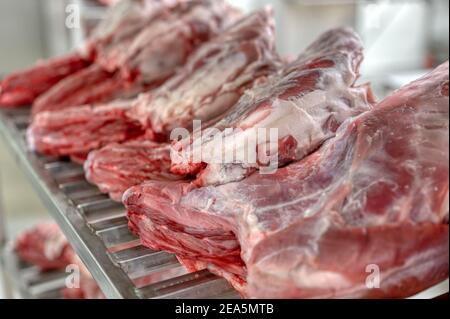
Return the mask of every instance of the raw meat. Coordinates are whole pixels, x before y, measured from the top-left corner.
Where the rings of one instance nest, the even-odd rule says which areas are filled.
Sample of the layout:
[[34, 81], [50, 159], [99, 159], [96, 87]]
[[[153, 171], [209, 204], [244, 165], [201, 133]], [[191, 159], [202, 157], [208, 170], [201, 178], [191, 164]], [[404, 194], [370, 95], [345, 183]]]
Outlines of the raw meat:
[[[216, 185], [239, 180], [258, 169], [274, 169], [294, 160], [299, 160], [318, 148], [323, 142], [334, 136], [337, 129], [343, 121], [369, 109], [372, 99], [368, 86], [357, 87], [353, 86], [359, 75], [359, 67], [363, 57], [362, 43], [357, 35], [349, 29], [334, 29], [324, 34], [303, 53], [297, 60], [286, 67], [280, 74], [273, 77], [265, 84], [257, 87], [247, 93], [221, 121], [200, 133], [204, 136], [200, 139], [187, 138], [174, 146], [179, 153], [174, 158], [173, 172], [183, 174], [199, 174], [196, 183], [200, 185]], [[265, 134], [270, 130], [278, 135], [268, 142], [254, 138], [262, 128]], [[200, 158], [195, 159], [195, 154], [201, 154]], [[223, 141], [222, 145], [218, 144], [218, 138]]]
[[108, 6], [113, 5], [119, 1], [121, 0], [98, 0], [101, 4], [106, 5]]
[[249, 15], [239, 21], [211, 41], [201, 47], [178, 73], [156, 92], [142, 95], [137, 102], [131, 115], [140, 120], [144, 126], [153, 132], [155, 140], [168, 140], [170, 133], [176, 128], [192, 129], [192, 120], [210, 121], [221, 115], [237, 102], [247, 88], [275, 71], [281, 65], [275, 46], [273, 11], [267, 8]]
[[[449, 264], [449, 206], [449, 66], [448, 62], [431, 73], [394, 93], [372, 110], [344, 123], [338, 131], [336, 137], [328, 141], [317, 152], [270, 175], [255, 174], [242, 181], [214, 187], [197, 188], [185, 182], [150, 182], [130, 189], [123, 198], [129, 212], [130, 227], [139, 234], [145, 246], [174, 252], [185, 258], [211, 264], [214, 271], [224, 275], [247, 297], [290, 298], [335, 298], [380, 297], [399, 298], [411, 296], [448, 278]], [[369, 289], [367, 282], [379, 270], [379, 288]]]
[[26, 105], [31, 103], [41, 94], [66, 77], [89, 66], [92, 62], [87, 59], [78, 53], [69, 53], [71, 54], [42, 62], [38, 62], [34, 67], [18, 72], [12, 74], [8, 76], [0, 82], [0, 107], [15, 107], [21, 105]]
[[111, 144], [97, 151], [91, 152], [85, 165], [86, 178], [92, 183], [97, 185], [102, 192], [110, 194], [111, 198], [117, 201], [121, 201], [123, 193], [132, 186], [137, 185], [147, 180], [179, 180], [184, 177], [170, 173], [171, 160], [170, 155], [170, 144], [160, 144], [147, 140], [141, 139], [136, 141], [132, 141], [122, 144]]
[[23, 260], [37, 266], [43, 271], [62, 269], [72, 262], [74, 253], [72, 249], [57, 225], [52, 223], [37, 224], [37, 226], [21, 234], [17, 239], [15, 245], [15, 249], [19, 257]]
[[52, 112], [48, 111], [37, 114], [28, 130], [27, 135], [28, 144], [31, 149], [50, 156], [73, 156], [80, 159], [86, 158], [88, 153], [93, 150], [114, 142], [121, 142], [136, 138], [146, 134], [139, 122], [132, 119], [127, 116], [127, 112], [129, 109], [130, 101], [117, 101], [107, 105], [94, 107], [88, 105], [57, 112]]
[[136, 38], [142, 30], [160, 20], [162, 16], [171, 14], [166, 10], [173, 10], [175, 6], [185, 0], [124, 0], [107, 11], [105, 19], [96, 27], [89, 42], [95, 47], [96, 55], [96, 61], [109, 71], [115, 71], [118, 67], [117, 60]]
[[[256, 82], [275, 72], [280, 63], [275, 50], [274, 27], [271, 9], [264, 9], [246, 17], [212, 41], [202, 46], [184, 68], [172, 79], [152, 95], [140, 98], [132, 113], [133, 118], [143, 119], [143, 126], [150, 126], [147, 132], [155, 140], [166, 140], [171, 130], [178, 127], [191, 128], [193, 120], [213, 121], [232, 107], [246, 89]], [[169, 180], [180, 179], [169, 173], [171, 162], [170, 151], [167, 145], [158, 148], [153, 142], [137, 141], [124, 145], [111, 145], [100, 151], [91, 153], [85, 167], [87, 179], [100, 187], [102, 191], [110, 193], [113, 199], [120, 200], [123, 192], [128, 188], [148, 180], [165, 178]], [[75, 134], [73, 138], [80, 142], [79, 136]], [[95, 138], [96, 134], [90, 135]]]
[[[119, 19], [117, 24], [107, 25], [106, 29], [120, 27], [125, 28], [116, 35], [106, 38], [96, 44], [99, 49], [95, 66], [65, 79], [40, 97], [33, 105], [33, 115], [43, 111], [56, 110], [91, 103], [103, 103], [119, 98], [126, 98], [159, 86], [172, 76], [179, 67], [185, 64], [188, 58], [199, 45], [207, 41], [239, 16], [236, 11], [227, 5], [221, 0], [195, 0], [191, 1], [161, 1], [176, 5], [157, 6], [154, 1], [146, 2], [139, 7], [125, 2], [117, 5], [132, 12], [124, 15], [120, 11], [120, 16], [128, 17]], [[137, 9], [150, 12], [143, 15], [145, 19], [139, 19], [135, 21], [131, 18], [138, 14]], [[100, 34], [106, 33], [100, 26]]]
[[15, 245], [15, 249], [19, 257], [24, 261], [36, 266], [42, 271], [55, 271], [57, 270], [66, 271], [66, 267], [70, 265], [75, 265], [79, 268], [80, 274], [80, 288], [66, 288], [61, 291], [65, 299], [101, 299], [105, 298], [103, 294], [85, 266], [75, 253], [56, 223], [42, 223], [22, 233], [17, 239]]
[[48, 92], [36, 99], [33, 105], [32, 112], [35, 117], [38, 113], [55, 111], [91, 103], [105, 103], [115, 99], [121, 99], [132, 98], [141, 92], [153, 86], [146, 87], [137, 82], [125, 82], [119, 72], [110, 73], [106, 71], [97, 64], [93, 65], [78, 72], [62, 80], [51, 88]]
[[114, 57], [108, 58], [114, 53], [113, 49], [118, 46], [123, 41], [135, 35], [139, 27], [145, 25], [146, 21], [158, 11], [163, 3], [164, 5], [175, 2], [170, 0], [163, 1], [157, 0], [147, 0], [143, 1], [127, 0], [123, 0], [120, 4], [109, 9], [106, 17], [95, 30], [93, 36], [87, 42], [84, 48], [77, 52], [72, 52], [65, 56], [38, 62], [35, 66], [26, 70], [17, 72], [10, 75], [0, 82], [0, 106], [5, 107], [12, 107], [30, 104], [40, 95], [44, 93], [61, 80], [87, 67], [93, 63], [97, 57], [102, 57], [101, 61], [108, 61]]

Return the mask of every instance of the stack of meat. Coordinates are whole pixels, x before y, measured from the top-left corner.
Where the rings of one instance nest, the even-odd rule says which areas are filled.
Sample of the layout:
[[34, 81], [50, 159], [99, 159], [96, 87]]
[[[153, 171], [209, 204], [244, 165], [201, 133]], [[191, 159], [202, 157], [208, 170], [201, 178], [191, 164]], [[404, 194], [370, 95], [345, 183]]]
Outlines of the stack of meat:
[[66, 271], [69, 265], [77, 267], [80, 274], [79, 287], [68, 288], [64, 288], [61, 292], [64, 298], [69, 299], [103, 299], [104, 295], [100, 290], [95, 281], [79, 258], [75, 253], [57, 225], [53, 223], [42, 223], [26, 231], [19, 236], [16, 241], [15, 246], [16, 253], [22, 260], [38, 267], [42, 272], [55, 271]]
[[3, 80], [0, 85], [0, 105], [5, 106], [14, 106], [33, 103], [33, 114], [48, 110], [56, 110], [88, 103], [99, 103], [121, 98], [132, 97], [141, 92], [158, 86], [174, 74], [177, 68], [184, 64], [191, 53], [202, 43], [208, 40], [236, 18], [240, 14], [221, 0], [194, 0], [190, 1], [178, 0], [123, 0], [111, 8], [105, 19], [97, 28], [82, 50], [64, 57], [40, 63], [33, 68], [12, 75]]
[[[48, 75], [45, 80], [60, 82], [35, 102], [33, 123], [27, 133], [31, 147], [44, 154], [70, 157], [85, 164], [86, 178], [117, 201], [122, 200], [128, 211], [129, 225], [146, 247], [175, 253], [190, 271], [207, 268], [228, 280], [245, 297], [283, 298], [408, 297], [448, 278], [448, 206], [449, 102], [448, 63], [376, 104], [369, 85], [357, 85], [364, 46], [352, 30], [340, 28], [324, 33], [291, 63], [282, 62], [275, 49], [274, 24], [271, 10], [264, 9], [237, 20], [239, 14], [221, 1], [122, 1], [112, 9], [108, 22], [92, 38], [90, 67], [78, 65], [86, 75], [75, 75], [63, 80]], [[14, 101], [14, 96], [34, 96], [35, 92], [20, 93], [31, 83], [18, 76], [26, 85], [20, 87], [2, 83], [2, 101]], [[119, 97], [150, 89], [136, 98], [98, 104]], [[93, 96], [83, 83], [89, 80], [97, 85]], [[379, 285], [367, 285], [373, 270]], [[203, 122], [203, 130], [194, 125], [195, 119]], [[126, 90], [116, 90], [118, 81]]]
[[[410, 296], [448, 278], [449, 260], [448, 214], [449, 98], [448, 62], [430, 74], [396, 92], [377, 105], [374, 109], [344, 123], [338, 130], [336, 137], [328, 140], [318, 151], [269, 175], [255, 173], [243, 180], [218, 186], [198, 187], [190, 182], [148, 182], [127, 191], [124, 198], [129, 214], [130, 225], [146, 246], [176, 253], [193, 269], [208, 268], [227, 279], [246, 297], [288, 298], [403, 297]], [[294, 95], [305, 87], [311, 92], [324, 82], [335, 85], [336, 81], [319, 81], [296, 82]], [[367, 271], [377, 270], [379, 286], [365, 285], [371, 274]], [[261, 104], [271, 116], [284, 103]], [[329, 60], [324, 64], [336, 69], [338, 61]], [[302, 71], [304, 75], [317, 74], [313, 66], [311, 73]], [[306, 65], [315, 66], [317, 61], [309, 61]], [[306, 135], [310, 143], [315, 140]], [[327, 72], [321, 67], [320, 73]]]

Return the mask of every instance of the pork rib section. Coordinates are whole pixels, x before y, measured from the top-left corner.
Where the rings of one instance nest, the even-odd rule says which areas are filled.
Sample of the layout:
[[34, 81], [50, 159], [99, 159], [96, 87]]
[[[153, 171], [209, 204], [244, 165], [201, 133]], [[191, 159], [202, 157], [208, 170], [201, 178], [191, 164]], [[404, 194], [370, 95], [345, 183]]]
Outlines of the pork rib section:
[[[324, 34], [305, 51], [297, 60], [286, 67], [278, 74], [265, 83], [247, 92], [228, 114], [215, 125], [203, 131], [200, 138], [188, 138], [175, 145], [173, 172], [183, 174], [198, 174], [196, 184], [201, 185], [215, 185], [241, 180], [254, 171], [275, 163], [273, 169], [304, 157], [316, 149], [325, 141], [334, 136], [337, 129], [343, 121], [369, 109], [371, 100], [370, 90], [367, 86], [359, 87], [353, 86], [359, 75], [359, 67], [363, 57], [362, 43], [357, 35], [349, 29], [334, 29]], [[254, 139], [262, 128], [266, 133], [275, 131], [277, 140], [269, 142]], [[244, 154], [239, 158], [233, 154]], [[220, 145], [216, 140], [225, 141]], [[265, 157], [269, 150], [271, 155]], [[194, 154], [201, 154], [200, 158]], [[233, 156], [230, 160], [228, 154]]]
[[171, 162], [170, 153], [170, 145], [157, 143], [147, 140], [144, 137], [135, 141], [131, 141], [121, 144], [111, 144], [97, 151], [91, 152], [85, 165], [86, 178], [92, 183], [98, 186], [102, 192], [110, 194], [111, 198], [117, 201], [121, 201], [123, 193], [129, 188], [142, 182], [148, 180], [179, 180], [184, 177], [170, 173]]
[[[449, 266], [448, 226], [449, 168], [449, 75], [448, 62], [431, 73], [394, 93], [372, 110], [343, 124], [336, 137], [326, 142], [319, 151], [270, 175], [255, 174], [242, 181], [214, 187], [195, 188], [192, 184], [151, 182], [131, 189], [123, 196], [129, 212], [130, 226], [147, 246], [174, 252], [184, 257], [212, 264], [215, 270], [226, 275], [238, 275], [248, 283], [239, 289], [247, 297], [289, 298], [406, 297], [413, 295], [447, 278]], [[365, 283], [374, 270], [379, 274], [379, 288], [370, 289]], [[225, 264], [239, 251], [244, 267], [239, 272], [232, 269], [240, 262], [232, 261], [232, 265]]]

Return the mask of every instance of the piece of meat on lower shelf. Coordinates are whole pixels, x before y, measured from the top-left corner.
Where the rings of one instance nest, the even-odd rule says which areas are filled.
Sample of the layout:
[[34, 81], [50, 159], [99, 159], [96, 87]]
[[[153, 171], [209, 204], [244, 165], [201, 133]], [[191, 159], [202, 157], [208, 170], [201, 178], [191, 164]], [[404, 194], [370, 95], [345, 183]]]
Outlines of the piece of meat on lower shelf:
[[73, 259], [74, 253], [68, 242], [59, 228], [57, 224], [51, 223], [42, 223], [20, 234], [16, 240], [15, 245], [15, 249], [18, 255], [21, 259], [34, 265], [43, 271], [57, 270], [65, 268]]
[[[124, 196], [131, 228], [140, 235], [142, 243], [151, 248], [173, 252], [183, 258], [211, 265], [214, 272], [224, 275], [245, 297], [274, 298], [403, 298], [416, 294], [448, 278], [449, 266], [449, 212], [448, 208], [449, 182], [449, 66], [448, 61], [429, 74], [393, 93], [373, 109], [343, 124], [335, 137], [326, 142], [318, 151], [300, 161], [279, 169], [272, 175], [255, 174], [239, 182], [200, 188], [186, 182], [148, 182], [128, 190]], [[235, 276], [245, 281], [246, 285], [236, 285]]]
[[[87, 69], [66, 78], [37, 99], [33, 105], [32, 112], [35, 116], [38, 112], [60, 110], [85, 104], [105, 103], [120, 98], [130, 98], [135, 96], [139, 93], [149, 91], [158, 87], [175, 74], [178, 68], [184, 65], [193, 52], [202, 44], [214, 37], [237, 18], [239, 14], [223, 0], [196, 0], [194, 1], [177, 1], [172, 5], [150, 6], [150, 13], [141, 28], [135, 29], [133, 21], [125, 20], [119, 20], [120, 24], [126, 21], [132, 25], [123, 27], [136, 31], [132, 33], [121, 30], [121, 37], [110, 37], [113, 43], [101, 41], [97, 44], [101, 49], [98, 54], [94, 65]], [[144, 11], [149, 9], [143, 4]]]
[[[80, 277], [74, 281], [66, 280], [74, 286], [62, 289], [61, 293], [64, 299], [103, 299], [105, 297], [87, 269], [72, 248], [57, 224], [49, 222], [39, 224], [27, 230], [18, 236], [15, 243], [15, 251], [21, 260], [37, 267], [43, 272], [56, 271], [68, 271], [67, 267], [71, 265], [70, 271], [76, 270]], [[75, 273], [68, 272], [68, 276]]]
[[201, 139], [189, 137], [174, 145], [180, 153], [173, 166], [173, 172], [183, 174], [197, 174], [197, 185], [217, 185], [240, 180], [257, 170], [270, 171], [295, 160], [299, 160], [317, 149], [324, 142], [334, 136], [337, 129], [347, 119], [370, 109], [373, 100], [369, 85], [355, 86], [355, 82], [359, 76], [359, 68], [363, 58], [363, 47], [360, 38], [351, 29], [340, 28], [330, 30], [319, 37], [298, 59], [287, 66], [278, 74], [270, 78], [266, 83], [248, 91], [234, 107], [216, 124], [198, 133]]

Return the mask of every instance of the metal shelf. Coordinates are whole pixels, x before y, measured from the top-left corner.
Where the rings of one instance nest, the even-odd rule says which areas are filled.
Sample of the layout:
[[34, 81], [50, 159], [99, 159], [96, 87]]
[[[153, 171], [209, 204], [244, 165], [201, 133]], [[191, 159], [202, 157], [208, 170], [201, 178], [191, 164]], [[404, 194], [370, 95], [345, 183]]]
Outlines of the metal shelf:
[[23, 262], [19, 258], [15, 253], [12, 245], [8, 244], [5, 248], [1, 256], [3, 264], [8, 275], [8, 279], [16, 289], [16, 292], [21, 299], [62, 299], [62, 291], [65, 286], [66, 273], [58, 271], [47, 272], [43, 273], [36, 267]]
[[127, 299], [148, 298], [238, 298], [238, 295], [225, 280], [203, 271], [189, 275], [173, 255], [163, 252], [154, 252], [140, 245], [139, 239], [129, 232], [127, 222], [125, 209], [121, 204], [114, 202], [85, 180], [82, 167], [67, 160], [43, 157], [28, 150], [25, 139], [30, 114], [29, 107], [10, 110], [0, 110], [0, 131], [18, 163], [28, 176], [38, 194], [104, 293], [108, 299], [123, 298]]

